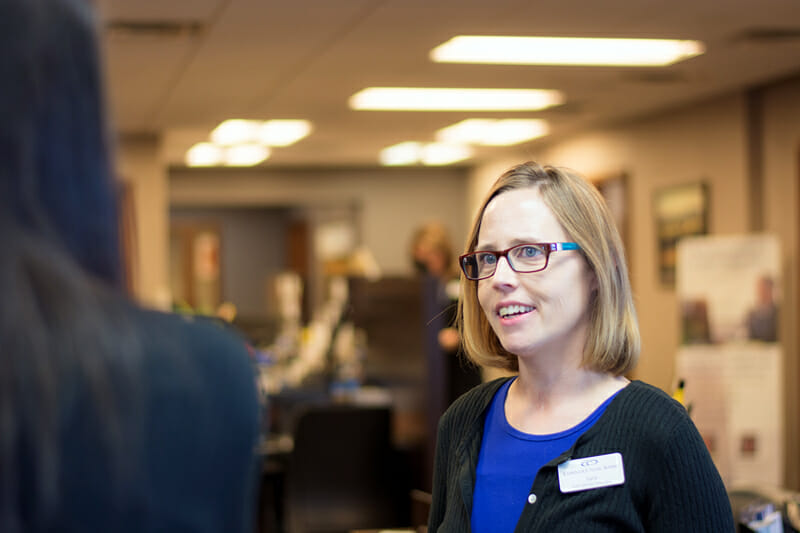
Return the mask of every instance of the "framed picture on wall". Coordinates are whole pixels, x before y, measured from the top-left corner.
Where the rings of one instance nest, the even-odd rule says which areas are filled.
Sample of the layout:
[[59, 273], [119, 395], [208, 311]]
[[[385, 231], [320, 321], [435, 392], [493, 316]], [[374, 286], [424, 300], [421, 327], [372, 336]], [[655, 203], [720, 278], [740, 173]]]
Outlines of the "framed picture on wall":
[[222, 239], [221, 225], [218, 221], [198, 219], [187, 221], [172, 221], [170, 226], [170, 280], [173, 299], [173, 307], [177, 310], [211, 315], [215, 313], [222, 301], [221, 243]]
[[591, 180], [592, 184], [596, 187], [604, 198], [613, 216], [619, 232], [625, 246], [627, 255], [630, 259], [630, 241], [628, 233], [627, 179], [626, 173], [621, 173], [597, 177]]
[[659, 276], [662, 285], [672, 289], [675, 285], [676, 245], [682, 237], [697, 235], [703, 235], [708, 233], [708, 223], [709, 195], [708, 186], [704, 181], [690, 183], [667, 187], [656, 191], [653, 208], [655, 220]]

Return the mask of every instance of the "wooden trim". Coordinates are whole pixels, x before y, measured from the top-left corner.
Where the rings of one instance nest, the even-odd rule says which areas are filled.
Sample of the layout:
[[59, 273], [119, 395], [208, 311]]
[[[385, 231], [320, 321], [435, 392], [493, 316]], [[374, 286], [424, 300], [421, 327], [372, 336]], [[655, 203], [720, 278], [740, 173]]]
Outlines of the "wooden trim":
[[118, 192], [118, 227], [123, 280], [123, 285], [128, 294], [133, 298], [138, 282], [138, 262], [137, 229], [135, 213], [134, 190], [130, 183], [119, 178], [117, 182]]

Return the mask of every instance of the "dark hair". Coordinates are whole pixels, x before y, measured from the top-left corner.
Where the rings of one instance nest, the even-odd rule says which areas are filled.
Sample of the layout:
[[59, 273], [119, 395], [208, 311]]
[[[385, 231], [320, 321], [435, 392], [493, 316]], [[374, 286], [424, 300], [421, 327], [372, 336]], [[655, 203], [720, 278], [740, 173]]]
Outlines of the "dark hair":
[[87, 272], [115, 284], [121, 283], [121, 270], [114, 182], [111, 178], [109, 140], [105, 122], [102, 84], [93, 18], [87, 2], [80, 0], [9, 0], [0, 4], [0, 96], [0, 208], [10, 213], [15, 222], [65, 249]]
[[1, 0], [0, 11], [0, 165], [0, 290], [5, 302], [0, 308], [0, 531], [9, 532], [59, 528], [47, 521], [58, 505], [62, 431], [85, 396], [92, 407], [78, 418], [99, 431], [91, 436], [106, 444], [107, 456], [94, 458], [92, 468], [108, 471], [121, 486], [108, 486], [108, 491], [124, 490], [126, 466], [120, 450], [134, 454], [140, 434], [135, 371], [141, 349], [137, 333], [127, 319], [130, 304], [120, 291], [121, 273], [115, 200], [93, 16], [85, 0]]

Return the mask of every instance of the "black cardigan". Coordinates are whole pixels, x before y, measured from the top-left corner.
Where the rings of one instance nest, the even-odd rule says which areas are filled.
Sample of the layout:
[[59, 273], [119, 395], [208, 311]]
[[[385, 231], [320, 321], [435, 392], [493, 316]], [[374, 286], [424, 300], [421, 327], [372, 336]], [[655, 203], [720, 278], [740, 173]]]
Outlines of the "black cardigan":
[[[634, 381], [618, 393], [599, 420], [566, 452], [543, 467], [536, 475], [530, 493], [536, 495], [525, 506], [516, 528], [516, 532], [654, 532], [667, 531], [723, 533], [735, 531], [733, 516], [726, 490], [700, 435], [683, 407], [659, 389], [640, 381]], [[509, 378], [501, 378], [477, 387], [457, 400], [440, 419], [433, 482], [433, 499], [429, 523], [429, 533], [446, 532], [461, 533], [469, 531], [475, 475], [487, 409], [496, 391]], [[570, 459], [596, 456], [616, 452], [621, 453], [625, 472], [625, 484], [565, 494], [559, 488], [557, 465]]]

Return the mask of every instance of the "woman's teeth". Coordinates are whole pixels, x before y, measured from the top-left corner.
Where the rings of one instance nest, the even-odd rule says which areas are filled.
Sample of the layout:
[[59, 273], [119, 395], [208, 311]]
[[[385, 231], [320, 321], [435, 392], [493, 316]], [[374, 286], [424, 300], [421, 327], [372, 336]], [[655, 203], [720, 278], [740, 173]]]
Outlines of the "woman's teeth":
[[511, 305], [507, 306], [504, 306], [499, 309], [498, 313], [501, 318], [506, 318], [517, 315], [526, 313], [532, 311], [534, 308], [530, 306], [516, 305]]

